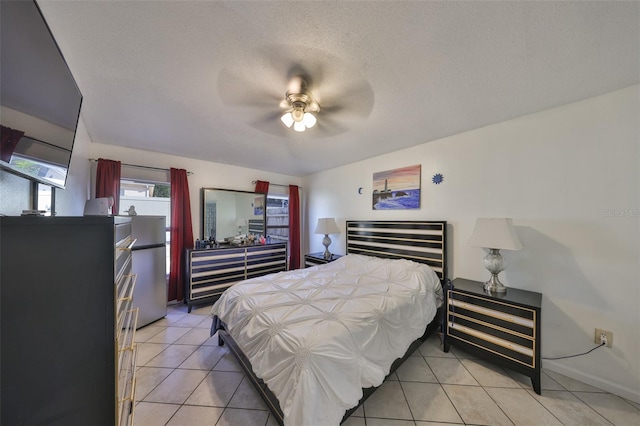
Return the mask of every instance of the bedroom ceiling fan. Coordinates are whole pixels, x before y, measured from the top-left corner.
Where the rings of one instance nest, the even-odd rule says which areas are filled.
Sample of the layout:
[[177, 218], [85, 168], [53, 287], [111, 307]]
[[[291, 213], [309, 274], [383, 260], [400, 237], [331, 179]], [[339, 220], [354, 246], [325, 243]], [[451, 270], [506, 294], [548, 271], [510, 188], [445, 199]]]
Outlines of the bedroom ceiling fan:
[[[246, 124], [258, 130], [278, 137], [290, 139], [294, 134], [314, 139], [332, 137], [349, 131], [369, 116], [376, 100], [371, 86], [359, 69], [330, 53], [307, 46], [274, 45], [262, 47], [243, 53], [232, 61], [232, 65], [222, 68], [218, 76], [218, 93], [223, 103], [233, 108], [242, 108], [242, 113], [237, 117], [242, 117]], [[313, 131], [304, 131], [313, 127]]]
[[287, 90], [285, 97], [280, 103], [280, 107], [287, 109], [280, 119], [289, 128], [293, 127], [296, 132], [303, 132], [308, 128], [314, 127], [317, 121], [316, 115], [320, 110], [320, 106], [311, 93], [307, 88], [308, 86], [306, 80], [301, 76], [294, 76], [289, 83], [289, 90]]

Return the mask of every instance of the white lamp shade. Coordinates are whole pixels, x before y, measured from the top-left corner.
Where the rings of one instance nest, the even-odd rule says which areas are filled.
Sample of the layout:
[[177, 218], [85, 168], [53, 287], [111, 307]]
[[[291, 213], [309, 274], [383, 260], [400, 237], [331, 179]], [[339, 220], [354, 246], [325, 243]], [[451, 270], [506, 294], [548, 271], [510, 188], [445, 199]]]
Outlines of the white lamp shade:
[[291, 113], [289, 112], [288, 112], [283, 115], [282, 114], [281, 120], [286, 126], [290, 128], [293, 125], [294, 121], [294, 120]]
[[307, 128], [311, 128], [316, 124], [317, 120], [315, 116], [313, 114], [309, 113], [306, 112], [303, 117], [303, 122]]
[[319, 218], [316, 228], [314, 232], [316, 234], [336, 234], [340, 233], [339, 228], [338, 228], [334, 218]]
[[317, 119], [313, 114], [306, 112], [301, 108], [297, 108], [285, 113], [281, 117], [281, 121], [289, 128], [293, 127], [294, 130], [298, 132], [304, 132], [307, 128], [311, 128], [315, 126]]
[[238, 218], [236, 221], [236, 225], [240, 227], [241, 226], [245, 226], [247, 223], [246, 219]]
[[468, 243], [469, 246], [481, 247], [492, 249], [520, 250], [523, 246], [516, 233], [512, 223], [512, 219], [508, 218], [478, 218], [472, 235]]

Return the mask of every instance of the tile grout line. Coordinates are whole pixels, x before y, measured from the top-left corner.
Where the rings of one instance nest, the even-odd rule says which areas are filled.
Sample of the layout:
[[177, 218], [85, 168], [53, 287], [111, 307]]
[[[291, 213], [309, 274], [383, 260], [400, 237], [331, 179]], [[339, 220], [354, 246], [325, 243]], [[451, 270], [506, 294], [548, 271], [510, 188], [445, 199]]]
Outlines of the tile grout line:
[[[514, 426], [517, 424], [504, 410], [491, 395], [485, 388], [472, 372], [467, 367], [460, 359], [456, 357], [457, 358], [462, 366], [469, 374], [476, 381], [487, 396], [493, 401], [496, 406]], [[518, 384], [517, 381], [516, 384]]]
[[[153, 335], [149, 337], [146, 341], [141, 342], [137, 342], [137, 344], [147, 343], [154, 344], [167, 344], [168, 346], [146, 362], [143, 366], [139, 367], [138, 370], [144, 367], [149, 368], [170, 369], [171, 373], [166, 376], [147, 393], [144, 398], [137, 401], [136, 405], [142, 402], [151, 403], [166, 404], [162, 402], [157, 402], [143, 401], [149, 395], [156, 389], [172, 374], [180, 367], [166, 367], [162, 366], [158, 367], [154, 366], [148, 366], [147, 364], [164, 352], [173, 346], [176, 342], [170, 343], [163, 343], [149, 342], [149, 340], [161, 333], [172, 325], [165, 326], [161, 326], [165, 328], [159, 331]], [[178, 409], [170, 418], [167, 422], [168, 423], [171, 419], [184, 404], [184, 403], [175, 405], [179, 405]], [[201, 346], [205, 346], [203, 342], [202, 344], [198, 345], [196, 349], [189, 356], [193, 355]], [[191, 370], [200, 370], [198, 369], [188, 369]], [[185, 362], [183, 360], [181, 364]], [[202, 380], [198, 385], [202, 383]], [[195, 345], [189, 345], [192, 346], [197, 346]], [[204, 370], [207, 371], [212, 371], [210, 370]], [[191, 327], [192, 329], [196, 327]]]
[[[213, 365], [211, 369], [207, 370], [199, 370], [202, 371], [207, 371], [207, 372], [202, 379], [194, 388], [191, 392], [179, 406], [177, 410], [173, 414], [165, 423], [165, 426], [173, 419], [183, 406], [185, 406], [185, 402], [191, 397], [196, 390], [205, 380], [218, 363], [222, 360], [223, 357], [219, 357], [221, 358]], [[220, 415], [216, 420], [216, 425], [224, 413], [225, 407]], [[203, 342], [190, 356], [197, 351], [200, 347], [205, 346]], [[180, 366], [173, 368], [172, 373], [179, 369]], [[181, 365], [187, 360], [185, 359], [180, 365]], [[174, 344], [170, 344], [170, 348]]]
[[[169, 369], [171, 367], [147, 367], [148, 362], [149, 362], [169, 347], [171, 345], [169, 345], [153, 357], [146, 362], [145, 365], [138, 367], [138, 368], [136, 372], [137, 375], [138, 369], [139, 370], [144, 367], [149, 368], [165, 368]], [[172, 371], [161, 381], [152, 388], [145, 396], [145, 398], [157, 388], [174, 370], [175, 369], [171, 368]], [[136, 342], [137, 345], [140, 345], [144, 343], [149, 343], [148, 340], [152, 338], [164, 330], [160, 330], [160, 331], [147, 339], [146, 341], [142, 342]], [[134, 404], [137, 405], [142, 402], [144, 398], [143, 398], [137, 401], [134, 401]]]
[[[434, 377], [435, 375], [436, 379], [442, 390], [455, 410], [464, 425], [468, 424], [467, 423], [462, 415], [460, 411], [451, 398], [449, 394], [444, 387], [440, 380], [434, 372]], [[466, 369], [466, 368], [456, 353], [454, 352], [453, 354], [455, 359]], [[427, 365], [429, 365], [428, 363], [427, 361]]]

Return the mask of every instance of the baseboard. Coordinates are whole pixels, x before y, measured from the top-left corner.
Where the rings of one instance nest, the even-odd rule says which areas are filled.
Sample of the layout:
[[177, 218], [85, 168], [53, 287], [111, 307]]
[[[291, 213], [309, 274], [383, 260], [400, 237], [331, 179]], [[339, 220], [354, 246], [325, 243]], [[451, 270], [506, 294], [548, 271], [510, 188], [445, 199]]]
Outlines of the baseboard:
[[545, 360], [543, 364], [543, 368], [553, 371], [584, 383], [598, 388], [639, 404], [640, 404], [640, 392], [629, 388], [582, 372], [553, 361]]

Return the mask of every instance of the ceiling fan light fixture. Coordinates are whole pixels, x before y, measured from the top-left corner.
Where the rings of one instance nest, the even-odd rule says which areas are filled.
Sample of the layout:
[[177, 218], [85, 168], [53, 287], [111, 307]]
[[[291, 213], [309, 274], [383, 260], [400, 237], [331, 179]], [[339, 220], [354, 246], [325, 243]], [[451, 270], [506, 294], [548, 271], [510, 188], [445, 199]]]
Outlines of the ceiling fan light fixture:
[[305, 124], [301, 121], [295, 121], [293, 125], [294, 130], [298, 132], [304, 132], [306, 128]]
[[315, 125], [317, 121], [316, 117], [312, 114], [308, 112], [305, 112], [303, 117], [303, 121], [304, 125], [308, 128], [312, 128]]
[[294, 106], [293, 110], [291, 112], [292, 117], [295, 122], [302, 122], [304, 117], [304, 106]]
[[306, 82], [301, 76], [296, 76], [290, 82], [289, 89], [286, 94], [285, 98], [280, 103], [281, 108], [289, 108], [285, 114], [281, 116], [281, 121], [289, 128], [293, 127], [296, 132], [303, 132], [308, 128], [312, 128], [317, 122], [317, 117], [312, 113], [318, 113], [320, 109], [318, 102], [313, 97], [306, 87]]
[[292, 112], [287, 112], [281, 116], [281, 121], [289, 128], [293, 125], [294, 121], [294, 119], [291, 113]]

